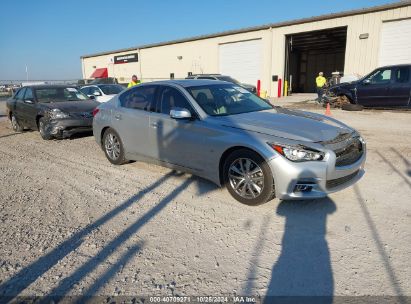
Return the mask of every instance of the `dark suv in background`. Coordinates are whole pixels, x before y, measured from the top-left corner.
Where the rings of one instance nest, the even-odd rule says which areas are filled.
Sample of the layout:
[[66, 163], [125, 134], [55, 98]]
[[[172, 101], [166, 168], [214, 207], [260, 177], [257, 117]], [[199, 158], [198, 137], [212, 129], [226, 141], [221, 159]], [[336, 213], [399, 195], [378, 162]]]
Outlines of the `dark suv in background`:
[[230, 82], [241, 86], [247, 90], [255, 94], [257, 91], [256, 86], [249, 84], [240, 83], [239, 81], [229, 76], [227, 76], [219, 74], [195, 74], [187, 77], [185, 78], [188, 79], [200, 79], [217, 80]]
[[361, 79], [351, 82], [338, 84], [331, 87], [329, 91], [331, 96], [346, 96], [349, 100], [352, 103], [361, 105], [365, 107], [384, 107], [388, 108], [395, 107], [411, 107], [411, 64], [405, 64], [403, 65], [397, 65], [381, 67], [376, 69], [372, 72]]

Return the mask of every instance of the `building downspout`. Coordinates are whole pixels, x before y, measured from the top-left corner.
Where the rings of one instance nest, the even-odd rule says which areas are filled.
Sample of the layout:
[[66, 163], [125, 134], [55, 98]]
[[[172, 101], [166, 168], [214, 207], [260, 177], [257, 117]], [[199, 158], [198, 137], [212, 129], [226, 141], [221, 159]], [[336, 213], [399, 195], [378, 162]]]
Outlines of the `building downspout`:
[[86, 79], [85, 74], [85, 72], [84, 59], [85, 58], [81, 57], [82, 71], [82, 78], [85, 79]]
[[138, 49], [137, 51], [139, 59], [139, 63], [140, 75], [140, 80], [141, 84], [143, 82], [142, 67], [142, 63], [141, 50]]

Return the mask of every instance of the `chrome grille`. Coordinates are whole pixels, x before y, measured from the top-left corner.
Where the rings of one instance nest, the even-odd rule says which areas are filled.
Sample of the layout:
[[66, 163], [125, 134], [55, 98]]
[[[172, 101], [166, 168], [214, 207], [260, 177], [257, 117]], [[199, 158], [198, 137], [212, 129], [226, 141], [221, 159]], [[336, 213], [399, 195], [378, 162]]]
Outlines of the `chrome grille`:
[[349, 175], [337, 179], [329, 180], [326, 183], [326, 185], [327, 189], [331, 189], [337, 187], [346, 183], [353, 179], [357, 175], [359, 171], [358, 170], [353, 173]]
[[359, 160], [362, 156], [364, 151], [363, 150], [363, 146], [358, 136], [351, 134], [344, 133], [340, 135], [336, 138], [330, 141], [322, 142], [325, 147], [333, 151], [336, 155], [336, 162], [335, 166], [338, 167], [350, 165], [354, 163]]
[[363, 149], [361, 141], [357, 138], [353, 138], [353, 140], [349, 142], [349, 144], [345, 147], [334, 151], [336, 155], [336, 167], [339, 167], [353, 164], [354, 163], [360, 159], [363, 153]]

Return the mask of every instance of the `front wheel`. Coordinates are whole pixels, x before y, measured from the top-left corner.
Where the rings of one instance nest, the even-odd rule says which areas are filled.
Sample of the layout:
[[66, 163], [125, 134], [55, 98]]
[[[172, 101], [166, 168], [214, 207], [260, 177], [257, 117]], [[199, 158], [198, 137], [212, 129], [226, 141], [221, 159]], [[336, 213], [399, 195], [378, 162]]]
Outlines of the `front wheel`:
[[239, 202], [249, 205], [256, 205], [264, 203], [274, 198], [274, 179], [270, 168], [265, 160], [255, 152], [247, 149], [240, 149], [230, 154], [226, 160], [223, 168], [224, 172], [224, 181], [228, 191]]
[[53, 136], [51, 133], [51, 127], [49, 123], [46, 119], [47, 118], [42, 117], [39, 121], [39, 131], [41, 136], [43, 140], [49, 140], [53, 138]]
[[126, 161], [124, 154], [124, 150], [122, 142], [117, 132], [110, 128], [104, 132], [102, 143], [103, 143], [103, 149], [107, 158], [112, 164], [119, 165], [124, 164]]

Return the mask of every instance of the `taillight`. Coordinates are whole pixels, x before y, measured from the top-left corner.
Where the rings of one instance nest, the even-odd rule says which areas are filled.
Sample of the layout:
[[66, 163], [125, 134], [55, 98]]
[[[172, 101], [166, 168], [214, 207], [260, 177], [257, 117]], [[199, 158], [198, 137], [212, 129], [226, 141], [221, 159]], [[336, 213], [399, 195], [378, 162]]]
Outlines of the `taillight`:
[[97, 109], [96, 107], [92, 112], [93, 117], [95, 117], [99, 111], [98, 107]]

